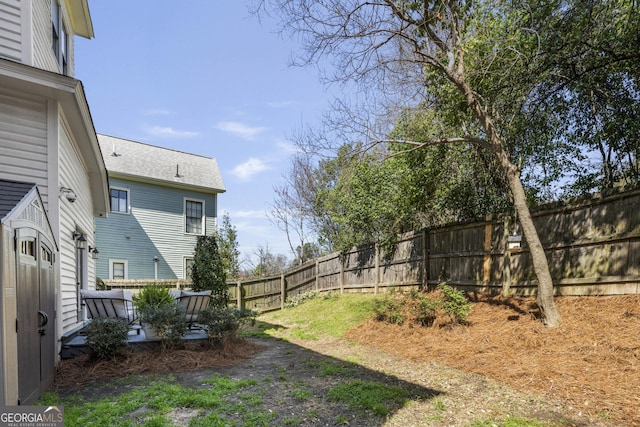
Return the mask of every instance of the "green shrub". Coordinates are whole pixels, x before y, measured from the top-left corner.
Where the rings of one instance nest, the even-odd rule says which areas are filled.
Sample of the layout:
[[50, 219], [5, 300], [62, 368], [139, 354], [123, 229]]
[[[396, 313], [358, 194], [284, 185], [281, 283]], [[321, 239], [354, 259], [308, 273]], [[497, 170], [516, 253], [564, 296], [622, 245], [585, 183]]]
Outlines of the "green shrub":
[[134, 303], [140, 312], [148, 307], [161, 305], [164, 304], [174, 303], [175, 299], [171, 294], [168, 288], [151, 284], [150, 286], [145, 286], [138, 294], [133, 296]]
[[199, 312], [198, 317], [198, 322], [206, 327], [209, 340], [212, 344], [219, 342], [224, 342], [229, 339], [236, 338], [240, 329], [247, 324], [254, 325], [257, 312], [243, 308], [231, 307], [210, 306]]
[[187, 328], [184, 309], [178, 306], [173, 297], [171, 302], [162, 304], [155, 306], [146, 306], [139, 311], [140, 316], [140, 320], [143, 326], [149, 326], [153, 328], [156, 334], [160, 339], [164, 348], [171, 348], [179, 344]]
[[123, 352], [127, 345], [127, 340], [129, 329], [127, 322], [123, 319], [109, 318], [96, 318], [91, 321], [86, 329], [88, 346], [92, 350], [94, 357], [105, 360], [112, 359], [116, 357]]
[[218, 245], [217, 239], [215, 235], [198, 236], [194, 252], [194, 257], [191, 269], [192, 289], [197, 292], [211, 289], [212, 293], [211, 305], [226, 307], [228, 303], [228, 286], [226, 280], [226, 273], [223, 260]]
[[415, 288], [413, 288], [409, 290], [408, 295], [410, 299], [420, 299], [422, 296], [421, 291]]
[[404, 322], [403, 307], [403, 303], [388, 295], [385, 295], [384, 297], [375, 301], [373, 309], [376, 315], [376, 319], [383, 322], [400, 325]]
[[444, 284], [439, 284], [438, 288], [442, 293], [442, 301], [441, 305], [443, 310], [450, 318], [455, 323], [462, 324], [466, 323], [469, 314], [471, 309], [471, 306], [463, 292], [448, 285]]
[[322, 299], [327, 300], [336, 300], [340, 298], [340, 294], [338, 292], [334, 292], [328, 291], [330, 292], [326, 292], [322, 293]]
[[306, 300], [315, 299], [319, 294], [317, 291], [312, 291], [302, 293], [292, 296], [286, 298], [284, 306], [287, 308], [289, 308], [297, 306]]
[[432, 326], [437, 316], [437, 312], [440, 305], [439, 301], [433, 299], [428, 296], [420, 295], [415, 296], [416, 301], [412, 307], [412, 313], [415, 318], [416, 322], [423, 326]]
[[[401, 325], [406, 322], [412, 322], [424, 326], [432, 326], [438, 318], [444, 316], [448, 317], [448, 323], [465, 324], [471, 308], [463, 292], [445, 284], [440, 284], [436, 292], [425, 293], [414, 289], [407, 292], [391, 292], [375, 300], [374, 311], [377, 320], [392, 324]], [[437, 323], [442, 324], [447, 321]]]

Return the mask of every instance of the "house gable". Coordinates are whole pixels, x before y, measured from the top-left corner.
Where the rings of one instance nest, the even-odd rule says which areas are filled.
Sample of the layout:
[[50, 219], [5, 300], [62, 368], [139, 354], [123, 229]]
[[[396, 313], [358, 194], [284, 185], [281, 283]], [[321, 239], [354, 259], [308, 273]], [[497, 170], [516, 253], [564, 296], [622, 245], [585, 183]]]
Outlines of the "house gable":
[[132, 180], [139, 180], [153, 182], [163, 186], [189, 189], [212, 193], [223, 193], [225, 189], [217, 163], [215, 159], [110, 136], [98, 134], [98, 138], [106, 167], [110, 176], [117, 176]]
[[9, 180], [0, 179], [0, 223], [7, 225], [11, 228], [28, 227], [35, 229], [45, 235], [53, 244], [57, 246], [52, 232], [50, 223], [40, 194], [36, 185], [32, 183], [28, 183]]

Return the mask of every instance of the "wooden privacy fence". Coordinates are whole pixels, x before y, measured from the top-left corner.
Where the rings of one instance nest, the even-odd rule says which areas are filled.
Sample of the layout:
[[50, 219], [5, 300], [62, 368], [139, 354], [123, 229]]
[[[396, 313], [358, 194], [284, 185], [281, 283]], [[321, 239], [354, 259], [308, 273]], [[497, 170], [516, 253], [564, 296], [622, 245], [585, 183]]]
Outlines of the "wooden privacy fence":
[[[390, 288], [423, 287], [446, 283], [468, 291], [527, 295], [535, 293], [537, 284], [528, 248], [516, 220], [507, 217], [489, 218], [482, 221], [447, 226], [408, 233], [399, 238], [392, 253], [386, 253], [375, 246], [357, 247], [345, 253], [336, 252], [274, 276], [248, 279], [230, 283], [230, 299], [240, 306], [261, 311], [281, 309], [287, 299], [310, 291], [347, 293], [352, 292], [380, 292]], [[547, 255], [556, 294], [575, 295], [640, 294], [640, 189], [598, 195], [565, 203], [547, 205], [533, 212], [534, 221]]]

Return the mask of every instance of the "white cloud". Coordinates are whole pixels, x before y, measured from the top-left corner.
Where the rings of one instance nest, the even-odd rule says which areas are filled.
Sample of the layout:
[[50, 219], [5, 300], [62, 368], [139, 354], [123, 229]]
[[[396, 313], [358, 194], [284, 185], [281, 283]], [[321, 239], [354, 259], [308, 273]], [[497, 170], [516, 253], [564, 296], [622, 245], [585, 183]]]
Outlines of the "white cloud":
[[254, 221], [240, 221], [235, 224], [236, 228], [239, 232], [249, 234], [254, 237], [264, 237], [269, 235], [270, 233], [269, 227], [266, 225], [259, 224]]
[[238, 178], [242, 180], [248, 180], [255, 175], [260, 173], [272, 169], [265, 161], [255, 158], [250, 158], [243, 163], [238, 165], [232, 170], [232, 174]]
[[280, 152], [286, 155], [290, 155], [298, 153], [301, 151], [296, 145], [289, 142], [285, 140], [276, 140], [276, 145], [279, 151]]
[[158, 138], [188, 138], [198, 136], [199, 132], [181, 130], [177, 130], [170, 127], [154, 126], [145, 126], [144, 131], [151, 135]]
[[247, 140], [252, 140], [260, 133], [264, 132], [268, 128], [262, 127], [252, 127], [242, 123], [238, 122], [228, 121], [217, 123], [215, 127], [220, 130], [237, 136]]

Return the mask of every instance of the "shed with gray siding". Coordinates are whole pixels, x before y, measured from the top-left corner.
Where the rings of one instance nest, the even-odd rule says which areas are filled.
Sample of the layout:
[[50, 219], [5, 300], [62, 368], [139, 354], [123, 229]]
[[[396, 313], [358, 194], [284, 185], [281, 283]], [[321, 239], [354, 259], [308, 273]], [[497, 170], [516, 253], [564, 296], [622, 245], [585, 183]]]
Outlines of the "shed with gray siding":
[[52, 384], [55, 372], [56, 354], [56, 300], [57, 278], [56, 271], [57, 249], [53, 233], [36, 184], [0, 179], [0, 258], [2, 263], [0, 267], [0, 302], [2, 309], [0, 333], [0, 402], [5, 405], [31, 404]]

